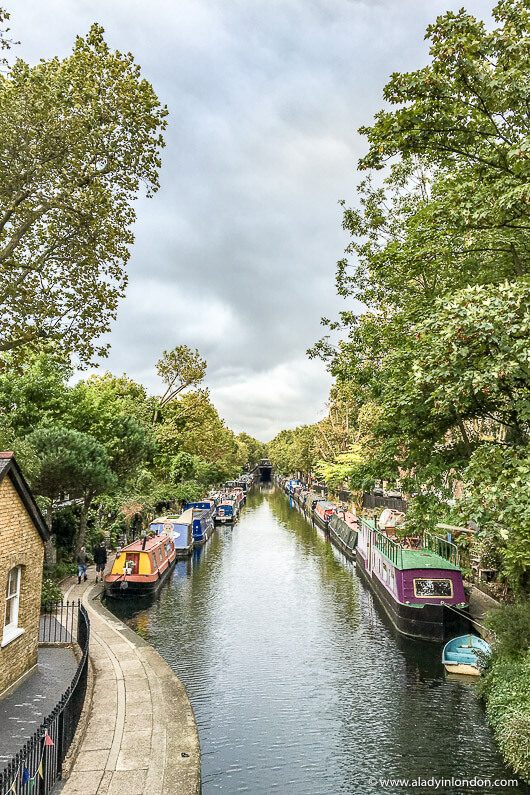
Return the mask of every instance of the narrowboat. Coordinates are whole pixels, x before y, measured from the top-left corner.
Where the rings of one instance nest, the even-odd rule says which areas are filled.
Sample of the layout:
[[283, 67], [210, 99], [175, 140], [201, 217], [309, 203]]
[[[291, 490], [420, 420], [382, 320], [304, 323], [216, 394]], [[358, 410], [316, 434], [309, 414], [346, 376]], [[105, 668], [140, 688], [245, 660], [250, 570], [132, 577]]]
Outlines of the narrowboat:
[[313, 517], [316, 523], [323, 529], [327, 531], [330, 518], [335, 511], [337, 506], [330, 502], [325, 500], [320, 500], [315, 503], [313, 510]]
[[176, 556], [173, 540], [168, 534], [163, 534], [147, 536], [128, 545], [122, 549], [115, 559], [111, 572], [105, 580], [105, 592], [107, 596], [115, 598], [151, 595], [157, 593], [163, 582], [169, 575], [176, 561]]
[[244, 493], [241, 488], [236, 488], [229, 491], [228, 498], [234, 500], [234, 512], [237, 519], [239, 516], [239, 514], [245, 502]]
[[157, 518], [150, 523], [150, 531], [158, 535], [163, 534], [168, 535], [173, 541], [177, 558], [182, 558], [190, 555], [193, 547], [193, 534], [192, 529], [193, 513], [192, 509], [187, 509], [180, 516], [172, 515]]
[[373, 591], [398, 631], [409, 636], [426, 640], [441, 641], [458, 629], [469, 627], [465, 614], [467, 606], [457, 546], [425, 531], [420, 538], [397, 540], [378, 530], [375, 521], [361, 518], [359, 524], [358, 542], [356, 552], [357, 571]]
[[306, 496], [303, 506], [304, 511], [310, 516], [312, 516], [314, 507], [319, 500], [322, 500], [322, 496], [317, 494], [313, 492], [309, 492]]
[[348, 559], [353, 560], [355, 555], [355, 549], [357, 545], [358, 539], [359, 526], [357, 517], [349, 511], [340, 510], [336, 513], [332, 514], [328, 523], [328, 528], [330, 536], [330, 540], [341, 550]]
[[198, 508], [192, 507], [192, 534], [194, 546], [203, 545], [210, 537], [214, 530], [214, 517], [216, 509], [213, 503], [210, 507], [204, 508]]
[[442, 655], [442, 662], [447, 672], [454, 674], [479, 676], [481, 672], [479, 658], [477, 654], [488, 655], [491, 653], [491, 648], [487, 642], [481, 638], [471, 634], [451, 639], [444, 647]]
[[227, 524], [233, 524], [235, 520], [234, 507], [234, 500], [226, 499], [221, 502], [216, 508], [215, 521], [216, 523]]

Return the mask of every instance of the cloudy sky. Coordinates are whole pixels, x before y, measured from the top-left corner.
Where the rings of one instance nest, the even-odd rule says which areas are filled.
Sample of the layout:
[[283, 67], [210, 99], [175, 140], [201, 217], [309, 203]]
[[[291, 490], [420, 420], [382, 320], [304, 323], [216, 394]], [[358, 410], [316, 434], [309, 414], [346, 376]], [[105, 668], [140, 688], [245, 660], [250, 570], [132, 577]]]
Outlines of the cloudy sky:
[[324, 415], [330, 380], [322, 363], [307, 360], [306, 349], [322, 336], [321, 316], [334, 317], [345, 304], [335, 295], [334, 270], [346, 244], [338, 199], [355, 202], [356, 164], [366, 145], [356, 131], [382, 106], [382, 88], [391, 72], [414, 69], [426, 62], [425, 27], [440, 13], [463, 6], [483, 18], [489, 18], [491, 0], [196, 0], [3, 0], [11, 15], [12, 37], [22, 40], [16, 54], [31, 62], [70, 52], [76, 34], [85, 34], [95, 20], [104, 27], [111, 47], [132, 52], [170, 113], [159, 193], [137, 204], [136, 240], [129, 266], [129, 286], [111, 335], [112, 353], [102, 367], [118, 374], [125, 372], [156, 393], [160, 388], [154, 366], [162, 351], [183, 343], [198, 349], [208, 362], [207, 383], [219, 412], [236, 432], [244, 430], [267, 442], [282, 428], [315, 421]]

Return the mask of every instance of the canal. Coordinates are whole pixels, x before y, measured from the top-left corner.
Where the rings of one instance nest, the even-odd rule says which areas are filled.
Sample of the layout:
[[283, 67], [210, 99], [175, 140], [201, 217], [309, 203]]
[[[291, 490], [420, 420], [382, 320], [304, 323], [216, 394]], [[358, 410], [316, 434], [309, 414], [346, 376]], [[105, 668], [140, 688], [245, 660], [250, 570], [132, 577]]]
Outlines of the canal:
[[[447, 680], [441, 665], [441, 646], [408, 640], [396, 633], [356, 575], [354, 567], [271, 486], [253, 490], [239, 522], [234, 528], [220, 528], [192, 560], [178, 563], [173, 577], [152, 605], [113, 602], [109, 607], [157, 649], [185, 684], [197, 718], [202, 750], [203, 792], [297, 793], [322, 795], [326, 793], [417, 793], [437, 791], [429, 786], [381, 785], [377, 779], [511, 778], [494, 743], [473, 684]], [[461, 787], [457, 783], [438, 792], [528, 792], [527, 787]]]

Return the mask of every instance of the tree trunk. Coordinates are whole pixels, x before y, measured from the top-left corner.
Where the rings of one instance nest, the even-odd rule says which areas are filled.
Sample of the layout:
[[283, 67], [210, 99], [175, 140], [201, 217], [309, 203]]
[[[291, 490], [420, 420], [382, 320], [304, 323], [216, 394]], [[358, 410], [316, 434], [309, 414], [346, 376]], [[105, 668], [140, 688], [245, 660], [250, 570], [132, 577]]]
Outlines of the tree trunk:
[[74, 562], [77, 558], [77, 556], [85, 542], [86, 531], [87, 527], [87, 516], [94, 496], [90, 494], [85, 496], [81, 513], [79, 531], [74, 552]]
[[[52, 566], [55, 562], [55, 550], [52, 543], [51, 538], [45, 544], [44, 557], [45, 563]], [[51, 536], [53, 517], [53, 506], [51, 501], [47, 508], [46, 513], [46, 522], [48, 530]]]

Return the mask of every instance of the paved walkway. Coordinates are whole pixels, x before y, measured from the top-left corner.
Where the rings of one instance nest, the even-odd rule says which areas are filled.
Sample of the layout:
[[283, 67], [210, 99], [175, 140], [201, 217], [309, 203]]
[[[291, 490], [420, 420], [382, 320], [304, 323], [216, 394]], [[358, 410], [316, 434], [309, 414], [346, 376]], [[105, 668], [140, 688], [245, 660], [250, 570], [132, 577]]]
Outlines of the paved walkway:
[[89, 582], [78, 585], [75, 577], [62, 584], [66, 599], [81, 599], [88, 612], [91, 624], [90, 655], [94, 676], [93, 698], [85, 735], [71, 773], [62, 791], [66, 795], [139, 795], [146, 793], [153, 795], [183, 795], [200, 792], [200, 750], [198, 732], [192, 708], [183, 685], [171, 669], [155, 650], [104, 608], [99, 599], [103, 587], [94, 584], [94, 568], [88, 570]]
[[63, 648], [39, 647], [37, 670], [10, 695], [0, 701], [0, 771], [6, 765], [38, 728], [47, 715], [52, 711], [73, 680], [78, 664], [72, 648]]

